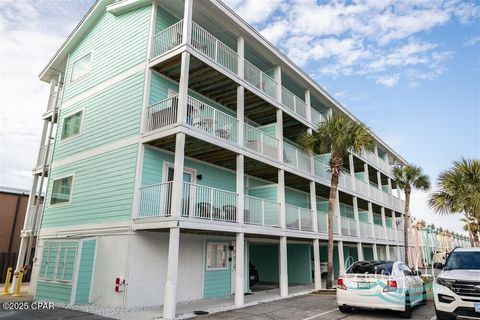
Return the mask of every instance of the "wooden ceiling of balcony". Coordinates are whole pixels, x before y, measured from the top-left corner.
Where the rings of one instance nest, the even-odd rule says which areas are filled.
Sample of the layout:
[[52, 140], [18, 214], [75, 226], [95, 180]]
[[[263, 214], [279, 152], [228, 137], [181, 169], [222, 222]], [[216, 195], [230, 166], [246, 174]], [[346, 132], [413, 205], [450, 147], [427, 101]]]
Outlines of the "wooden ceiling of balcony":
[[[189, 88], [222, 105], [236, 112], [237, 96], [237, 83], [193, 56], [190, 61]], [[276, 122], [276, 108], [256, 94], [245, 88], [244, 100], [245, 109], [244, 113], [245, 117], [261, 125], [266, 125]], [[157, 71], [179, 83], [180, 75], [180, 56], [177, 56], [155, 67]], [[306, 127], [293, 118], [284, 113], [283, 126], [284, 132], [284, 136], [290, 139], [295, 140], [299, 132], [306, 130]]]

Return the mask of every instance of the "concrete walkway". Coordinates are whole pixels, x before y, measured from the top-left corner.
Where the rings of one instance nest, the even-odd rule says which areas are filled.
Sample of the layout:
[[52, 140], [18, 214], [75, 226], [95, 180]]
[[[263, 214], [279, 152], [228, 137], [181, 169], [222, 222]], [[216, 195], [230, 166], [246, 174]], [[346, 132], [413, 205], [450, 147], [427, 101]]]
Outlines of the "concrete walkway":
[[[177, 317], [180, 319], [190, 318], [195, 316], [194, 311], [204, 311], [210, 313], [236, 309], [233, 296], [231, 297], [206, 300], [202, 300], [186, 303], [181, 303], [177, 304]], [[132, 311], [114, 315], [114, 318], [122, 320], [129, 320], [131, 319], [142, 320], [161, 319], [163, 315], [163, 307], [153, 307], [144, 310]], [[251, 306], [280, 299], [280, 290], [277, 288], [271, 290], [256, 292], [245, 296], [245, 306]], [[314, 288], [313, 285], [305, 285], [303, 286], [297, 286], [289, 287], [289, 297], [292, 297], [306, 294], [312, 292]]]

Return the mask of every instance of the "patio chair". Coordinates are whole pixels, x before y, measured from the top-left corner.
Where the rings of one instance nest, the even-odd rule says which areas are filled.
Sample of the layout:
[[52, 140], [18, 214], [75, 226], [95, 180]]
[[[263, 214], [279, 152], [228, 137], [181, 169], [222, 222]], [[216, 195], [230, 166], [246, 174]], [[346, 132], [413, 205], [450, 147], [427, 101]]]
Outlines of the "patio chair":
[[223, 210], [226, 220], [231, 221], [236, 221], [236, 206], [232, 205], [224, 205], [223, 208]]
[[209, 219], [211, 214], [211, 207], [209, 203], [204, 202], [201, 202], [197, 203], [197, 217], [200, 218], [204, 218]]

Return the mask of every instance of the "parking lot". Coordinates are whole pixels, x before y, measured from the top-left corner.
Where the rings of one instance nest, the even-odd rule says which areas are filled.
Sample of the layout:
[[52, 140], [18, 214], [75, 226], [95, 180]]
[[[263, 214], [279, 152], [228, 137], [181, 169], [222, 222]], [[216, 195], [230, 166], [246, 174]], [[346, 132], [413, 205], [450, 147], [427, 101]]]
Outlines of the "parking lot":
[[[261, 304], [240, 309], [195, 317], [195, 319], [212, 319], [247, 320], [251, 319], [259, 320], [270, 319], [301, 320], [334, 319], [347, 319], [351, 320], [370, 319], [399, 319], [399, 315], [396, 312], [386, 311], [359, 310], [351, 314], [343, 314], [337, 308], [334, 295], [325, 295], [309, 294]], [[425, 319], [429, 320], [434, 319], [434, 307], [432, 301], [425, 305], [414, 308], [412, 319], [424, 320]]]

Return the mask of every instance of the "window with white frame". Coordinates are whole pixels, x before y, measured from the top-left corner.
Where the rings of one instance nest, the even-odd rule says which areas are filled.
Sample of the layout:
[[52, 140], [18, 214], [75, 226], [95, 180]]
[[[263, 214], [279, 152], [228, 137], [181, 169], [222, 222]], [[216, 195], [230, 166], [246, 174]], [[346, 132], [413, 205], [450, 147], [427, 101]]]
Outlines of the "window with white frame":
[[67, 176], [69, 177], [65, 177], [57, 179], [53, 181], [52, 192], [50, 203], [52, 205], [57, 204], [66, 203], [70, 202], [73, 180], [73, 176]]
[[71, 82], [72, 81], [74, 81], [88, 74], [91, 70], [91, 61], [92, 57], [91, 52], [90, 52], [74, 62], [72, 66]]
[[79, 111], [75, 113], [68, 116], [64, 118], [63, 123], [61, 139], [65, 139], [70, 138], [79, 134], [80, 134], [83, 111]]
[[207, 255], [206, 268], [207, 270], [218, 269], [226, 269], [228, 260], [227, 255], [227, 243], [207, 243]]

